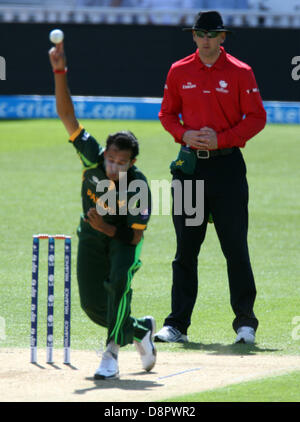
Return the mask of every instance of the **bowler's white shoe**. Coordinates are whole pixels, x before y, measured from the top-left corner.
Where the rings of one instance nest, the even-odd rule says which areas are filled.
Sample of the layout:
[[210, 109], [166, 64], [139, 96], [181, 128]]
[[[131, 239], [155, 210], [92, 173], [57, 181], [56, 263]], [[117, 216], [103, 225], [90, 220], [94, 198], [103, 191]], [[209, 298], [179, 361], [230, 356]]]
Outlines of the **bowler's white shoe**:
[[239, 343], [254, 344], [255, 340], [255, 331], [252, 327], [246, 326], [241, 326], [237, 331], [237, 336], [235, 342], [235, 343]]
[[143, 370], [149, 371], [155, 366], [156, 360], [156, 349], [152, 341], [153, 334], [156, 328], [156, 324], [155, 319], [151, 316], [145, 316], [145, 325], [149, 328], [147, 332], [141, 341], [134, 340], [134, 342], [136, 349], [140, 355], [142, 363]]
[[102, 359], [100, 364], [94, 375], [94, 379], [112, 379], [119, 378], [118, 359], [117, 355], [116, 355], [109, 351], [105, 351], [102, 356]]

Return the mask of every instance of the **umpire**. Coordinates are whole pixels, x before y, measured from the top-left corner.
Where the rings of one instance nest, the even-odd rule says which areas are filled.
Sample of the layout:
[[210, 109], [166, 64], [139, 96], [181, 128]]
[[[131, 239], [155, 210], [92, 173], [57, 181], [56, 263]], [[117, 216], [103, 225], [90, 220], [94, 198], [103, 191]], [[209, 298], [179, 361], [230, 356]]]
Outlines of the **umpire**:
[[233, 328], [237, 334], [235, 342], [254, 343], [258, 322], [253, 310], [256, 294], [256, 289], [249, 256], [247, 240], [248, 222], [248, 188], [245, 163], [240, 148], [245, 147], [246, 142], [264, 128], [266, 121], [266, 115], [255, 79], [251, 67], [227, 53], [221, 45], [230, 31], [224, 27], [221, 15], [215, 11], [198, 13], [193, 28], [183, 28], [191, 32], [198, 49], [195, 53], [178, 61], [171, 66], [167, 77], [161, 109], [159, 117], [163, 126], [181, 146], [179, 156], [171, 165], [172, 178], [182, 183], [182, 189], [185, 180], [192, 180], [195, 188], [196, 180], [204, 180], [204, 219], [202, 224], [197, 226], [186, 226], [186, 214], [178, 215], [173, 211], [173, 223], [175, 228], [177, 243], [176, 255], [173, 264], [172, 309], [170, 314], [165, 320], [163, 328], [155, 335], [155, 341], [170, 342], [188, 342], [187, 332], [198, 291], [198, 256], [205, 237], [208, 220], [212, 217], [222, 250], [227, 262], [231, 306], [235, 315]]

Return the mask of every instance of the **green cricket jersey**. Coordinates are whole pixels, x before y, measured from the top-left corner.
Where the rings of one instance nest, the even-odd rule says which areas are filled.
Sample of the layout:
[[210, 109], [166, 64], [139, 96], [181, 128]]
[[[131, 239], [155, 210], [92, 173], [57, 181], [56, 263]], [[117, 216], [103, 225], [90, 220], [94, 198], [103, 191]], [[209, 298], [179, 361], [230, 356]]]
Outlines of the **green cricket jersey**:
[[97, 206], [98, 212], [100, 208], [107, 214], [102, 217], [108, 223], [117, 226], [125, 225], [134, 229], [145, 229], [149, 220], [151, 212], [151, 193], [146, 178], [140, 170], [135, 166], [131, 167], [122, 181], [118, 182], [109, 181], [106, 176], [104, 162], [104, 150], [94, 138], [80, 125], [79, 129], [71, 136], [69, 140], [74, 146], [80, 158], [84, 168], [81, 193], [83, 212], [85, 216], [89, 209]]

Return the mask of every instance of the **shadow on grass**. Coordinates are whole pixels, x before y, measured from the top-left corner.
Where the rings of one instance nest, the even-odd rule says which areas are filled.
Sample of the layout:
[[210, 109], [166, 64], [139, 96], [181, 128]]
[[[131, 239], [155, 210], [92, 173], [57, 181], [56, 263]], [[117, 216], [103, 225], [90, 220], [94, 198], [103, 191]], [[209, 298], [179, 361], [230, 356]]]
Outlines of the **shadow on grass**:
[[190, 342], [182, 344], [182, 348], [189, 350], [200, 350], [208, 352], [213, 352], [210, 354], [221, 355], [255, 355], [256, 353], [269, 352], [275, 352], [280, 349], [261, 348], [255, 345], [243, 344], [230, 344], [226, 345], [218, 343], [207, 344]]

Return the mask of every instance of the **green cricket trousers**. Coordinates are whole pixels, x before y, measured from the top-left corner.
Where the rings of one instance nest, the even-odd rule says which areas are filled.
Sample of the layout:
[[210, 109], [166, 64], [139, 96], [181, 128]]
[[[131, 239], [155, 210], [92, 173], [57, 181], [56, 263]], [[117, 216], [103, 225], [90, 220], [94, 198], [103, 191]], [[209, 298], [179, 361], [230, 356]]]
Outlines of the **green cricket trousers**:
[[118, 345], [123, 346], [132, 343], [134, 339], [140, 341], [147, 332], [147, 327], [143, 325], [143, 318], [138, 319], [131, 316], [131, 304], [132, 294], [131, 283], [134, 275], [141, 265], [140, 256], [143, 239], [136, 245], [128, 245], [116, 239], [111, 238], [94, 229], [81, 218], [80, 224], [77, 231], [78, 236], [77, 275], [81, 307], [93, 322], [108, 329], [106, 345], [112, 340]]

